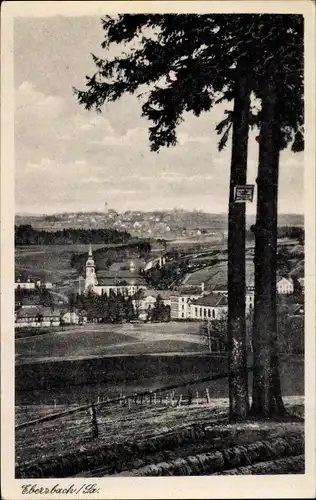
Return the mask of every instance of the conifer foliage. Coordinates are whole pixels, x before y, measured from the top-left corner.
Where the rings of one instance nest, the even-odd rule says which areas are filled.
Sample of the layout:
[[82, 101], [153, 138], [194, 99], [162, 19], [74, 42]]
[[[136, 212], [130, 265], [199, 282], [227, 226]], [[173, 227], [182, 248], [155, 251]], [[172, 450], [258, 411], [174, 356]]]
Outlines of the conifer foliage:
[[[253, 414], [257, 416], [271, 416], [283, 410], [278, 369], [276, 326], [276, 253], [278, 172], [280, 151], [290, 144], [293, 151], [301, 151], [304, 146], [304, 133], [303, 16], [284, 14], [218, 14], [214, 15], [176, 14], [125, 14], [102, 19], [104, 59], [93, 55], [96, 71], [94, 75], [86, 77], [86, 90], [73, 89], [79, 103], [86, 108], [101, 112], [105, 103], [116, 101], [126, 94], [136, 94], [142, 100], [141, 113], [150, 121], [149, 136], [151, 150], [156, 151], [165, 146], [169, 147], [177, 144], [176, 131], [186, 112], [191, 112], [196, 116], [209, 111], [218, 103], [234, 100], [234, 112], [226, 112], [216, 129], [220, 136], [219, 145], [221, 151], [226, 145], [231, 130], [233, 135], [229, 205], [228, 272], [229, 307], [228, 322], [228, 350], [230, 369], [230, 420], [245, 420], [249, 412], [244, 299], [245, 289], [244, 251], [245, 245], [245, 206], [236, 207], [232, 196], [234, 185], [246, 183], [247, 150], [249, 127], [258, 127], [259, 156], [257, 220], [254, 229], [256, 241], [255, 272], [256, 283], [253, 339], [254, 359]], [[125, 46], [120, 55], [110, 58], [106, 50], [117, 44]], [[261, 102], [261, 109], [257, 112], [250, 107], [251, 93]]]

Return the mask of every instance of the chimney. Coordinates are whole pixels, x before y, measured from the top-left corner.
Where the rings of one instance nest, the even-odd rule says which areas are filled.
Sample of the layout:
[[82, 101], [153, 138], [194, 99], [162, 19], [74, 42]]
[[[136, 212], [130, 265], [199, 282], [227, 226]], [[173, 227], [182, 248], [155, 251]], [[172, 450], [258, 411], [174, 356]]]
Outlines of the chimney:
[[201, 284], [201, 290], [203, 294], [205, 290], [205, 285], [203, 281]]

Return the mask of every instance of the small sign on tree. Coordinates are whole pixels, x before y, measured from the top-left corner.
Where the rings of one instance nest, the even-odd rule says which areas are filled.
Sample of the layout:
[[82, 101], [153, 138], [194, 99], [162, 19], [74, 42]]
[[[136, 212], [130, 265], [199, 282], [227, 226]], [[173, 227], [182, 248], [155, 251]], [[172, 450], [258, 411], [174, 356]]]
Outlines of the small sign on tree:
[[248, 201], [252, 202], [253, 200], [254, 189], [254, 185], [238, 185], [234, 187], [234, 201], [238, 203], [239, 202], [244, 202]]

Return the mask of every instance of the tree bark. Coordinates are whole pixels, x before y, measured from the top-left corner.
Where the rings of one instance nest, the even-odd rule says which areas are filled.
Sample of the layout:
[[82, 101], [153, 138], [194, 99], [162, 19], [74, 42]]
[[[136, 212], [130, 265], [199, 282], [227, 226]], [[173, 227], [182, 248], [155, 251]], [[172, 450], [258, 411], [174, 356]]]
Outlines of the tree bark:
[[246, 184], [250, 102], [250, 87], [246, 73], [242, 72], [241, 68], [237, 68], [237, 76], [235, 86], [235, 93], [233, 117], [233, 127], [230, 184], [228, 230], [228, 352], [230, 421], [243, 421], [248, 418], [249, 410], [248, 387], [247, 356], [245, 314], [245, 294], [246, 290], [245, 273], [245, 203], [234, 203], [234, 186]]
[[263, 86], [262, 101], [262, 118], [259, 142], [259, 162], [257, 184], [257, 213], [255, 231], [255, 290], [253, 340], [253, 374], [252, 415], [260, 418], [272, 417], [285, 411], [281, 395], [277, 335], [277, 297], [276, 284], [277, 262], [277, 213], [278, 191], [278, 178], [280, 147], [280, 126], [278, 118], [276, 88], [274, 73], [273, 70]]

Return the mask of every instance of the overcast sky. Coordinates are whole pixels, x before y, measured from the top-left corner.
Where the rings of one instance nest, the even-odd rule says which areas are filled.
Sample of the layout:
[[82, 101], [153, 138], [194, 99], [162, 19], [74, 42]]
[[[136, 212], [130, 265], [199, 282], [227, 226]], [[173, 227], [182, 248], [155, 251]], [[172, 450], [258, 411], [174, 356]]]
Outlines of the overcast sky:
[[[227, 212], [228, 188], [230, 164], [230, 143], [222, 153], [217, 150], [218, 137], [214, 130], [225, 109], [230, 109], [230, 105], [221, 105], [197, 119], [189, 113], [178, 130], [179, 144], [173, 148], [165, 148], [158, 154], [149, 151], [148, 130], [149, 122], [141, 117], [141, 105], [136, 96], [129, 96], [106, 106], [101, 116], [92, 111], [88, 112], [78, 105], [72, 91], [73, 86], [84, 90], [85, 75], [93, 75], [94, 67], [90, 53], [102, 55], [100, 47], [103, 34], [99, 17], [81, 17], [73, 18], [57, 16], [44, 18], [16, 18], [14, 28], [15, 94], [16, 212], [41, 213], [84, 210], [103, 210], [105, 201], [113, 208], [119, 211], [139, 209], [144, 210], [182, 208], [191, 210], [195, 208], [214, 213]], [[287, 150], [281, 154], [280, 173], [279, 210], [283, 213], [303, 213], [303, 153], [294, 154]], [[254, 183], [256, 175], [258, 150], [252, 135], [249, 146], [249, 166], [248, 183]], [[246, 206], [249, 213], [255, 212], [255, 202]]]

